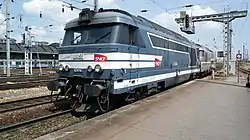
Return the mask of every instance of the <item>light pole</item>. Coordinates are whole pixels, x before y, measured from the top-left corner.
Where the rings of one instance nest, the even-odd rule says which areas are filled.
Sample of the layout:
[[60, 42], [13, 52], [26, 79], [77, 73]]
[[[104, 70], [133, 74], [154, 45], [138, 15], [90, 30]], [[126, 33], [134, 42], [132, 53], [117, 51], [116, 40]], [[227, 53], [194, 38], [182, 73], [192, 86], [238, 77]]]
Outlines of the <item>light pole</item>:
[[98, 4], [99, 1], [98, 0], [94, 0], [94, 11], [97, 12], [98, 12], [98, 6], [99, 2]]
[[64, 39], [59, 39], [59, 47], [61, 47], [62, 41]]
[[10, 77], [10, 0], [6, 0], [6, 48], [7, 56], [6, 54], [7, 60], [7, 77]]
[[56, 64], [55, 59], [55, 55], [53, 55], [53, 62], [54, 66], [53, 66], [55, 69], [55, 62]]

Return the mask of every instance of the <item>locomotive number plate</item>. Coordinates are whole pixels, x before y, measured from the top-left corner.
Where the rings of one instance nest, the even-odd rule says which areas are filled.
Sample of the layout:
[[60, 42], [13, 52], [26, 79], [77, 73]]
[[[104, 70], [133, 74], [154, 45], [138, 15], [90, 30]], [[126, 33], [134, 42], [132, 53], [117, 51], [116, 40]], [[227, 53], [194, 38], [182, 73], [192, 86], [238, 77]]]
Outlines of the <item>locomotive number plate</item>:
[[82, 69], [74, 69], [74, 72], [79, 73], [83, 72], [82, 71]]

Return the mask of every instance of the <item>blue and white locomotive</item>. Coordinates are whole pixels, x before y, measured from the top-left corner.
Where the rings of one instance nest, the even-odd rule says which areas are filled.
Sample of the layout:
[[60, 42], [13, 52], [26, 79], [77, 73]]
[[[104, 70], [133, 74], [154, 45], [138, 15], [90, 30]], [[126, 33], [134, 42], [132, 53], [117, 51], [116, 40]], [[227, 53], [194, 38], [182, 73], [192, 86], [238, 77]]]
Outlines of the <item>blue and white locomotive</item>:
[[111, 109], [114, 104], [123, 101], [134, 101], [139, 99], [143, 96], [165, 89], [167, 87], [183, 82], [196, 77], [200, 71], [200, 67], [197, 54], [199, 50], [196, 44], [184, 37], [174, 32], [144, 18], [139, 16], [134, 16], [124, 11], [116, 9], [100, 9], [97, 13], [89, 9], [83, 9], [78, 18], [67, 23], [65, 29], [66, 30], [62, 45], [59, 49], [59, 77], [57, 81], [49, 82], [48, 89], [52, 91], [60, 89], [60, 95], [69, 97], [75, 101], [72, 105], [75, 111], [84, 112], [105, 112]]

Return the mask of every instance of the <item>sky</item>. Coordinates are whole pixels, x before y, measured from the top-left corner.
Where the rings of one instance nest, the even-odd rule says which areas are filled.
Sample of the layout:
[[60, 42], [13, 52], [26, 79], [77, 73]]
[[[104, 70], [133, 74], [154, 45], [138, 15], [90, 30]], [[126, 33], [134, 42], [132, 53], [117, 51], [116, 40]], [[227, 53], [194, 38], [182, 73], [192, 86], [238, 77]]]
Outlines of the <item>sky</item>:
[[[214, 51], [215, 46], [220, 49], [223, 49], [223, 24], [211, 21], [195, 23], [195, 29], [196, 31], [194, 35], [189, 35], [180, 31], [180, 26], [173, 20], [179, 17], [179, 11], [185, 10], [194, 16], [209, 14], [222, 13], [226, 9], [230, 8], [230, 10], [250, 10], [248, 4], [250, 0], [177, 0], [103, 0], [99, 0], [99, 7], [108, 8], [113, 8], [125, 10], [135, 15], [139, 15], [147, 18], [165, 27], [181, 34], [199, 44], [205, 45]], [[93, 0], [88, 0], [84, 3], [81, 3], [82, 0], [13, 0], [10, 5], [11, 9], [11, 16], [16, 18], [11, 20], [11, 30], [13, 30], [10, 36], [18, 41], [22, 39], [20, 34], [24, 33], [24, 28], [27, 24], [32, 28], [31, 33], [36, 36], [34, 37], [38, 41], [58, 42], [63, 38], [64, 32], [64, 26], [66, 22], [78, 16], [80, 10], [74, 9], [72, 12], [70, 8], [64, 7], [64, 12], [62, 12], [63, 3], [62, 1], [70, 3], [74, 6], [81, 8], [89, 8], [93, 9]], [[244, 18], [235, 19], [232, 24], [233, 30], [233, 54], [239, 50], [242, 52], [242, 47], [245, 43], [246, 49], [250, 49], [250, 39], [249, 35], [250, 29], [250, 24], [249, 13], [248, 16]], [[4, 23], [5, 15], [5, 0], [0, 0], [0, 4], [2, 4], [0, 14], [0, 37], [4, 37], [5, 33], [5, 21]], [[189, 4], [195, 5], [190, 8], [179, 8]], [[144, 9], [149, 10], [145, 13], [139, 12]], [[42, 13], [42, 18], [40, 18], [40, 13]]]

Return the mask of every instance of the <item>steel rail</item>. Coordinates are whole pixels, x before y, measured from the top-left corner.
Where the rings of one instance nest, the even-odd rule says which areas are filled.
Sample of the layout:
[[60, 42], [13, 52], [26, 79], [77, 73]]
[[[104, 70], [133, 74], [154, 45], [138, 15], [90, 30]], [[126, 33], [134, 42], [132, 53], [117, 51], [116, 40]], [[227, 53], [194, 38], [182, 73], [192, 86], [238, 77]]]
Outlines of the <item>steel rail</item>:
[[62, 116], [62, 115], [70, 113], [72, 110], [70, 109], [68, 110], [67, 110], [60, 112], [55, 113], [48, 115], [33, 119], [26, 121], [21, 122], [19, 123], [13, 124], [6, 126], [0, 128], [0, 133], [12, 130], [25, 126], [30, 125], [34, 123], [36, 123], [40, 121], [47, 120], [58, 116]]
[[[47, 98], [51, 97], [51, 98], [56, 96], [59, 94], [53, 94], [55, 95], [50, 96], [52, 95], [41, 96], [32, 98], [29, 98], [21, 100], [17, 100], [8, 102], [0, 103], [0, 108], [1, 106], [0, 113], [4, 113], [8, 112], [22, 109], [36, 106], [52, 103], [51, 100], [46, 101], [46, 97]], [[36, 103], [30, 103], [29, 105], [30, 100], [31, 101], [34, 100], [39, 100], [37, 101], [36, 102]], [[18, 104], [19, 102], [19, 105], [16, 105], [13, 107], [10, 105], [14, 104]], [[28, 103], [24, 105], [20, 105], [20, 103], [23, 104], [21, 103], [26, 103], [27, 101]], [[2, 108], [6, 108], [7, 109], [2, 109]], [[59, 100], [57, 101], [61, 101], [63, 100]], [[38, 101], [40, 103], [37, 103]], [[8, 108], [9, 105], [10, 107]], [[43, 101], [44, 99], [45, 101]]]
[[250, 70], [247, 70], [241, 67], [240, 66], [239, 71], [240, 71], [246, 74], [250, 74]]
[[47, 85], [48, 82], [54, 79], [50, 79], [48, 80], [41, 80], [37, 81], [23, 82], [19, 82], [11, 84], [8, 83], [0, 84], [0, 90], [5, 90], [16, 89], [31, 88], [40, 86], [44, 86]]
[[9, 82], [17, 82], [32, 81], [43, 80], [50, 79], [54, 79], [58, 77], [56, 74], [48, 74], [48, 75], [32, 76], [17, 76], [6, 78], [8, 77], [0, 77], [0, 83], [3, 84]]

